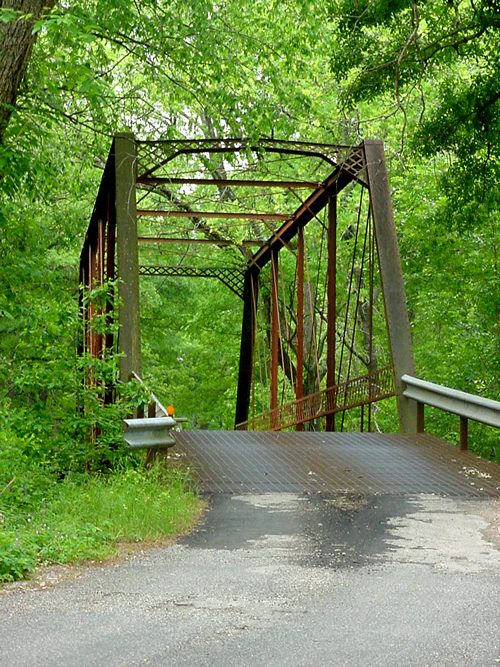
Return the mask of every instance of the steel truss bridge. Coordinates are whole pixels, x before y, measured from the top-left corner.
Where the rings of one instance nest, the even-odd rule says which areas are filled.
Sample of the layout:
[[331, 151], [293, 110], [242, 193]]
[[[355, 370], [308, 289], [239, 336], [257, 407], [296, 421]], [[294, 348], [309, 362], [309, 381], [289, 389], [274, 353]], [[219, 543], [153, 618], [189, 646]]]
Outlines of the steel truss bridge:
[[[142, 374], [139, 289], [140, 277], [212, 278], [221, 282], [242, 300], [241, 336], [235, 417], [235, 428], [267, 430], [321, 428], [341, 431], [346, 410], [359, 409], [361, 429], [372, 429], [372, 404], [395, 395], [402, 432], [414, 432], [419, 418], [416, 403], [405, 398], [402, 376], [415, 376], [408, 315], [383, 146], [381, 141], [365, 141], [356, 146], [236, 138], [228, 139], [141, 141], [126, 133], [114, 137], [83, 245], [80, 262], [81, 306], [84, 328], [81, 351], [98, 358], [120, 352], [120, 379]], [[89, 297], [93, 290], [108, 284], [113, 297], [101, 302]], [[112, 386], [103, 388], [104, 400], [115, 400]], [[112, 325], [104, 332], [94, 323], [103, 319]]]

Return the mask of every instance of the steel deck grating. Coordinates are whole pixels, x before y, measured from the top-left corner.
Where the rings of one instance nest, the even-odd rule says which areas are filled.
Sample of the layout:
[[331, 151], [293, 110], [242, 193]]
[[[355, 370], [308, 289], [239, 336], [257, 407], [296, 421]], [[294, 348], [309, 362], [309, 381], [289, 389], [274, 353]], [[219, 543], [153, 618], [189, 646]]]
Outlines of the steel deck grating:
[[191, 464], [202, 491], [220, 493], [317, 492], [321, 493], [400, 494], [426, 493], [453, 496], [500, 496], [500, 466], [458, 449], [433, 436], [425, 434], [412, 435], [369, 433], [272, 432], [202, 431], [185, 431], [177, 434], [173, 457], [180, 456]]

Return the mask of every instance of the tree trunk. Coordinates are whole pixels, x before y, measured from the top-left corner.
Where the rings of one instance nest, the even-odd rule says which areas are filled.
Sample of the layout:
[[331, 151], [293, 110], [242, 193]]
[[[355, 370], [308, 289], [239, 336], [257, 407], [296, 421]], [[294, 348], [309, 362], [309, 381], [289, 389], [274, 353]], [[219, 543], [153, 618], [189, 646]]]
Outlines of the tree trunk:
[[29, 14], [30, 18], [20, 18], [1, 24], [0, 29], [0, 143], [2, 142], [5, 131], [16, 104], [19, 87], [25, 75], [37, 35], [33, 33], [33, 24], [41, 15], [45, 8], [50, 9], [55, 5], [57, 0], [0, 0], [1, 9], [13, 9], [22, 15]]

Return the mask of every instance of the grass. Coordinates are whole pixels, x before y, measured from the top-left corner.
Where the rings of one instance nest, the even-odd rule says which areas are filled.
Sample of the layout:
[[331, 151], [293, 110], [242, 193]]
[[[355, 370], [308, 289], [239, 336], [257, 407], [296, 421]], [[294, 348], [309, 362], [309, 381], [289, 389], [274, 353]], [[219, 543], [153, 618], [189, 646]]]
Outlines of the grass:
[[0, 581], [11, 581], [28, 577], [40, 565], [54, 563], [71, 563], [113, 557], [119, 542], [155, 541], [185, 531], [198, 516], [201, 502], [190, 487], [188, 474], [178, 469], [166, 470], [157, 467], [147, 471], [131, 469], [105, 476], [79, 475], [51, 485], [35, 506], [5, 505], [0, 514]]

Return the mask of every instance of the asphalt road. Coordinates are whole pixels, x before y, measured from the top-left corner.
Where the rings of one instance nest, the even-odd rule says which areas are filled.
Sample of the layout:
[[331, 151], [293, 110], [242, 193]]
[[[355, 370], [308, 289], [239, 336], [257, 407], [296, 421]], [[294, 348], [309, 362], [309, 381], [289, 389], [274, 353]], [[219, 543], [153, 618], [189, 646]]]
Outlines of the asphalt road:
[[180, 665], [199, 666], [349, 666], [358, 667], [447, 666], [488, 667], [500, 664], [500, 580], [499, 501], [494, 499], [456, 498], [427, 495], [333, 495], [282, 493], [257, 493], [241, 495], [210, 495], [209, 508], [196, 531], [171, 546], [135, 554], [122, 563], [73, 570], [74, 575], [53, 585], [43, 583], [5, 588], [0, 595], [0, 664], [11, 667]]

